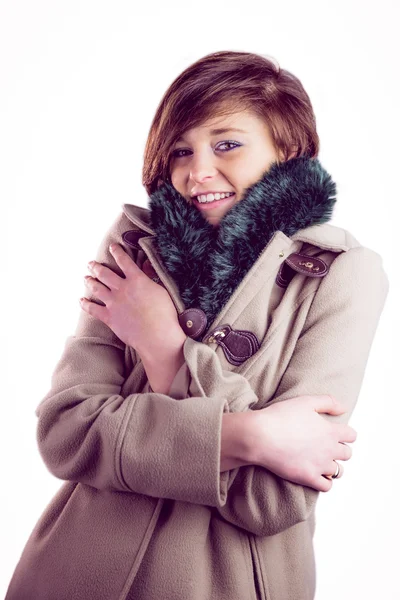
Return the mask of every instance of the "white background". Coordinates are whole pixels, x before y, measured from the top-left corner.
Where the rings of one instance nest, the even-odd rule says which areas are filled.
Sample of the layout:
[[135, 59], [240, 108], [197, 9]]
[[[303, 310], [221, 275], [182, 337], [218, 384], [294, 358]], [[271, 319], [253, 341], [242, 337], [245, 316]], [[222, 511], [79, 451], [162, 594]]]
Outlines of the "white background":
[[37, 451], [35, 408], [49, 389], [50, 377], [68, 336], [73, 333], [80, 309], [78, 298], [84, 294], [83, 278], [87, 262], [95, 257], [99, 242], [125, 202], [147, 206], [147, 195], [141, 183], [143, 150], [151, 121], [164, 91], [184, 68], [206, 54], [220, 50], [240, 50], [269, 55], [300, 78], [314, 106], [321, 143], [320, 161], [337, 183], [338, 199], [331, 223], [349, 229], [360, 242], [381, 254], [391, 287], [374, 342], [357, 406], [350, 423], [358, 432], [351, 460], [344, 464], [344, 476], [318, 501], [315, 543], [317, 566], [317, 600], [400, 599], [398, 538], [400, 534], [398, 421], [400, 417], [395, 340], [399, 322], [398, 273], [399, 269], [398, 224], [394, 218], [399, 202], [399, 87], [398, 2], [386, 0], [372, 3], [363, 1], [239, 2], [155, 2], [9, 0], [0, 3], [1, 205], [7, 216], [7, 230], [3, 236], [2, 291], [2, 349], [6, 352], [2, 382], [1, 459], [1, 568], [0, 591], [3, 595], [32, 528], [62, 482], [49, 473]]

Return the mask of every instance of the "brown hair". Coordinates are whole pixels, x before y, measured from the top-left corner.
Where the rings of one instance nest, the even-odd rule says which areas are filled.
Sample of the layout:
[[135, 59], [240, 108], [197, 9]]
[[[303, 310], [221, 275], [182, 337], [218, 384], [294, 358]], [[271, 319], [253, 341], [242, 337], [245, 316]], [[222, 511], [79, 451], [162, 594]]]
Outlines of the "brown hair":
[[205, 56], [186, 68], [172, 83], [165, 93], [159, 104], [151, 125], [145, 148], [142, 175], [142, 182], [148, 193], [152, 194], [163, 181], [169, 181], [170, 152], [175, 142], [186, 130], [200, 125], [211, 118], [243, 110], [250, 110], [265, 121], [269, 127], [276, 153], [285, 161], [294, 156], [301, 156], [307, 154], [312, 157], [317, 157], [319, 150], [319, 139], [316, 129], [316, 121], [309, 97], [298, 78], [265, 56], [247, 52], [221, 51]]

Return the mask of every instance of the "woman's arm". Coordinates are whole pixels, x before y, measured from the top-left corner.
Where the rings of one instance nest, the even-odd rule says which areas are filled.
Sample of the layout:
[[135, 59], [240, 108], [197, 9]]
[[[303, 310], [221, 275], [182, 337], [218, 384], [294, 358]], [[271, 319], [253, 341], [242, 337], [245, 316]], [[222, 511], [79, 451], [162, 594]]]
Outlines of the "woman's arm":
[[[341, 441], [350, 442], [354, 436], [354, 429], [335, 423], [329, 424], [316, 413], [319, 412], [338, 414], [346, 412], [328, 396], [320, 396], [295, 398], [295, 404], [277, 406], [267, 412], [264, 410], [226, 413], [222, 415], [220, 465], [220, 472], [248, 465], [259, 465], [290, 481], [312, 487], [318, 491], [326, 491], [333, 485], [321, 477], [325, 467], [332, 467], [333, 459], [345, 460], [349, 458], [349, 449], [337, 446], [340, 436], [344, 436]], [[180, 368], [185, 364], [183, 346], [186, 336], [183, 330], [177, 331], [171, 327], [171, 334], [166, 342], [155, 354], [154, 349], [148, 355], [144, 352], [140, 355], [149, 381], [151, 391], [168, 394], [171, 384]]]
[[168, 394], [173, 380], [181, 367], [185, 362], [183, 350], [183, 346], [187, 336], [179, 325], [171, 324], [171, 329], [168, 337], [162, 347], [161, 346], [156, 354], [153, 350], [147, 354], [144, 348], [140, 353], [136, 350], [142, 361], [152, 391], [157, 393]]
[[[332, 424], [346, 424], [350, 418], [358, 399], [370, 350], [389, 289], [389, 283], [379, 255], [368, 248], [357, 247], [339, 255], [331, 266], [329, 276], [322, 280], [315, 295], [294, 352], [277, 390], [266, 406], [271, 407], [276, 403], [302, 396], [319, 395], [324, 392], [339, 400], [346, 412], [340, 416], [323, 415]], [[285, 480], [262, 466], [252, 464], [228, 471], [229, 478], [221, 480], [221, 492], [225, 502], [215, 508], [226, 521], [257, 535], [272, 535], [308, 518], [314, 508], [319, 493], [314, 489]], [[188, 338], [184, 346], [190, 395], [214, 397], [224, 393], [224, 382], [234, 373], [222, 370], [218, 357], [210, 347]], [[249, 385], [246, 406], [240, 402], [241, 398], [229, 400], [229, 411], [245, 411], [254, 405]], [[235, 374], [243, 392], [246, 388], [243, 377]], [[255, 416], [262, 411], [251, 411]]]
[[[187, 336], [181, 328], [180, 333], [174, 329], [157, 355], [153, 352], [148, 354], [144, 350], [140, 355], [150, 386], [151, 391], [168, 395], [172, 382], [180, 369], [185, 363], [183, 346]], [[252, 433], [247, 420], [247, 413], [223, 413], [222, 418], [220, 462], [220, 473], [242, 466], [251, 464], [248, 458], [253, 451], [251, 447]]]
[[[219, 359], [211, 348], [188, 337], [183, 346], [185, 361], [172, 383], [169, 395], [151, 392], [142, 393], [134, 389], [125, 398], [119, 394], [126, 380], [125, 345], [103, 322], [81, 311], [75, 334], [68, 338], [62, 355], [53, 373], [50, 390], [34, 412], [38, 417], [37, 436], [38, 448], [48, 469], [59, 479], [82, 482], [100, 489], [139, 493], [158, 498], [168, 498], [215, 507], [223, 519], [258, 535], [270, 535], [307, 518], [315, 503], [317, 492], [282, 479], [264, 468], [250, 465], [220, 473], [221, 428], [224, 414], [245, 412], [259, 401], [248, 381], [237, 373], [222, 370]], [[387, 292], [387, 281], [379, 255], [361, 248], [350, 251], [338, 257], [331, 266], [330, 275], [321, 282], [296, 349], [273, 400], [279, 401], [305, 394], [317, 394], [327, 390], [346, 405], [348, 419], [356, 401], [369, 350]], [[95, 259], [115, 270], [116, 264], [108, 249], [110, 241], [120, 242], [122, 233], [129, 225], [125, 216], [121, 214], [104, 238]], [[343, 277], [340, 264], [341, 256], [347, 262]], [[304, 364], [313, 364], [313, 371], [305, 373]]]
[[[329, 275], [322, 280], [317, 290], [293, 354], [274, 396], [267, 406], [273, 408], [274, 403], [305, 395], [328, 393], [341, 402], [347, 412], [340, 416], [322, 415], [330, 423], [347, 424], [357, 403], [370, 351], [389, 288], [389, 283], [379, 255], [368, 248], [358, 247], [341, 254], [332, 262]], [[217, 507], [217, 511], [225, 520], [257, 535], [273, 535], [309, 517], [315, 507], [319, 494], [315, 489], [287, 481], [259, 466], [247, 466], [231, 472], [227, 488], [227, 500], [223, 507]]]
[[[229, 472], [220, 473], [220, 448], [222, 415], [229, 412], [228, 402], [245, 406], [258, 401], [246, 380], [233, 373], [228, 373], [211, 391], [211, 396], [193, 394], [184, 386], [185, 365], [177, 372], [168, 395], [151, 391], [143, 391], [141, 369], [137, 370], [137, 377], [132, 379], [132, 389], [121, 395], [127, 379], [126, 362], [127, 346], [104, 322], [81, 309], [75, 333], [67, 338], [62, 354], [52, 374], [50, 390], [36, 408], [38, 449], [49, 471], [60, 479], [85, 483], [98, 489], [137, 493], [156, 498], [166, 498], [212, 506], [222, 505], [226, 498], [220, 491], [225, 490]], [[117, 265], [109, 249], [110, 242], [120, 243], [122, 234], [131, 224], [122, 212], [103, 238], [95, 260], [119, 274]], [[196, 350], [192, 348], [193, 364], [197, 365]], [[193, 340], [186, 338], [183, 350]]]

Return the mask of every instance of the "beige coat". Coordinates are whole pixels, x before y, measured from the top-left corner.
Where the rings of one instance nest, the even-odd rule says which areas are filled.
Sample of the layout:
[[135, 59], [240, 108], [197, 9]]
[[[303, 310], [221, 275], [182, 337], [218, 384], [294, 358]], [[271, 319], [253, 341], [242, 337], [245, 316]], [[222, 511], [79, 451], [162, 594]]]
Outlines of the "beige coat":
[[[51, 473], [65, 481], [44, 511], [29, 538], [9, 586], [6, 600], [312, 600], [315, 589], [313, 542], [318, 491], [282, 479], [260, 466], [247, 466], [219, 473], [221, 419], [224, 412], [256, 409], [303, 394], [334, 394], [349, 410], [341, 417], [323, 416], [328, 419], [348, 423], [358, 398], [372, 342], [388, 291], [388, 281], [379, 253], [360, 245], [347, 230], [327, 224], [304, 228], [290, 237], [278, 230], [208, 330], [223, 322], [255, 333], [262, 344], [255, 354], [238, 367], [228, 362], [220, 346], [187, 338], [184, 345], [185, 361], [166, 395], [150, 391], [145, 371], [134, 349], [123, 344], [106, 325], [82, 311], [74, 334], [67, 338], [65, 348], [52, 376], [51, 389], [36, 409], [38, 450]], [[166, 272], [155, 249], [148, 209], [126, 203], [104, 238], [95, 259], [121, 273], [107, 247], [111, 241], [119, 242], [140, 267], [147, 256], [171, 296], [179, 314], [185, 309], [174, 282]], [[276, 285], [276, 274], [288, 255], [301, 251], [324, 260], [330, 269], [325, 277], [315, 278], [297, 274], [287, 288]], [[136, 228], [144, 232], [137, 251], [122, 241], [123, 232]]]

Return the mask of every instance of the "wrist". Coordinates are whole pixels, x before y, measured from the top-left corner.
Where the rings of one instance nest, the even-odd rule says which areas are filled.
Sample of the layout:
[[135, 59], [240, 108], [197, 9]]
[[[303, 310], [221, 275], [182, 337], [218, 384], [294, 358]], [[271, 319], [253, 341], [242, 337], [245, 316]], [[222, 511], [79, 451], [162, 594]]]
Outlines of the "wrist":
[[240, 413], [241, 417], [241, 429], [242, 451], [242, 456], [243, 460], [245, 460], [247, 464], [256, 464], [255, 459], [256, 459], [255, 436], [254, 434], [255, 430], [257, 415], [257, 411], [247, 410], [247, 411]]
[[138, 353], [145, 369], [149, 383], [153, 392], [168, 394], [172, 383], [177, 373], [185, 361], [183, 346], [187, 337], [182, 330], [179, 332], [171, 332], [171, 335], [166, 336], [162, 343], [155, 343], [152, 349], [150, 345], [138, 352]]
[[252, 411], [245, 411], [247, 412], [227, 413], [222, 414], [221, 445], [220, 468], [221, 472], [246, 465], [253, 464], [251, 461], [251, 420], [248, 415]]
[[172, 325], [170, 329], [158, 338], [152, 337], [148, 339], [146, 345], [142, 347], [135, 347], [143, 362], [152, 363], [163, 361], [173, 362], [177, 360], [177, 358], [183, 356], [183, 346], [187, 336], [179, 325], [178, 326]]

